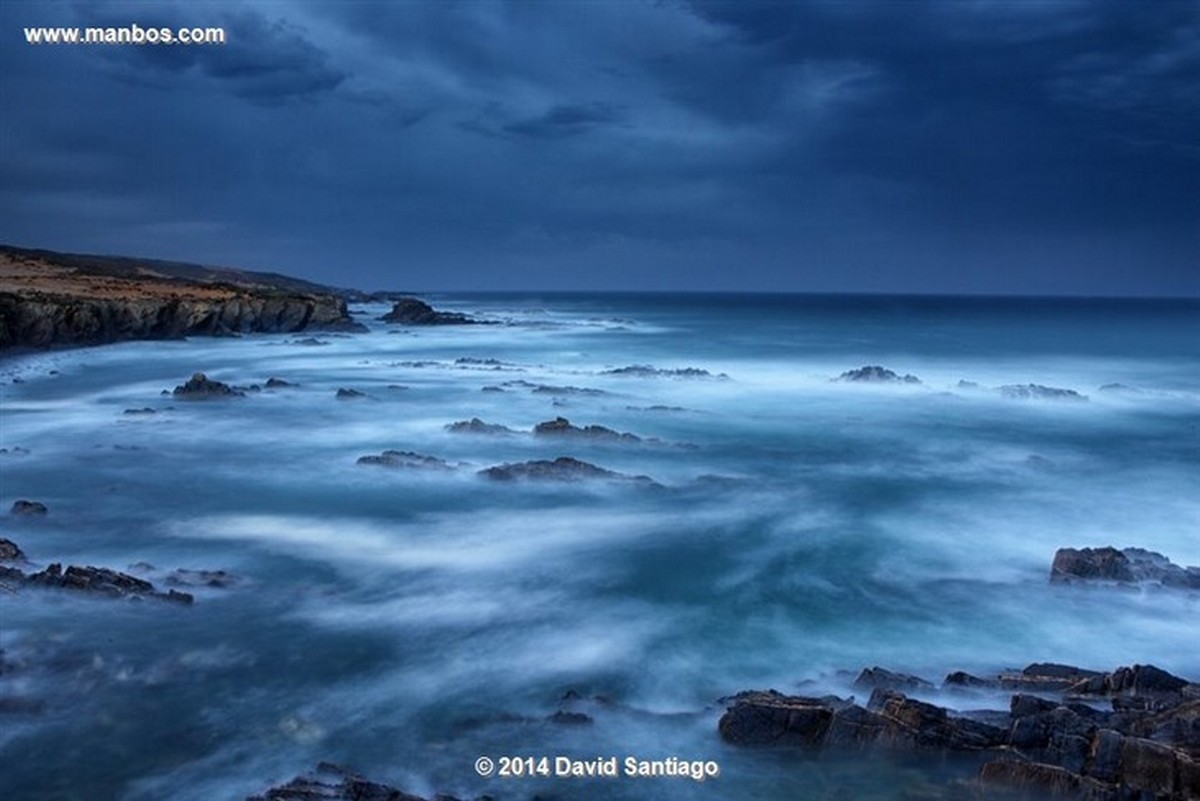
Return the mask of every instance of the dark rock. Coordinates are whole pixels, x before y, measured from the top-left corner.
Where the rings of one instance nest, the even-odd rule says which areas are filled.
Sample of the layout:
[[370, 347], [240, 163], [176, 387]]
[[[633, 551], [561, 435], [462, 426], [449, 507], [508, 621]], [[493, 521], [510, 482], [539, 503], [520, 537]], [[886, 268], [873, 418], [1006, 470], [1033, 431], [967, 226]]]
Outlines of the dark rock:
[[513, 434], [517, 432], [503, 425], [487, 423], [479, 418], [473, 418], [468, 421], [458, 421], [445, 426], [447, 431], [454, 433], [491, 434]]
[[[322, 762], [312, 774], [298, 777], [287, 783], [270, 789], [261, 795], [250, 796], [246, 801], [427, 801], [421, 797], [409, 794], [390, 786], [370, 781], [339, 766]], [[437, 801], [458, 801], [450, 796], [439, 796]]]
[[1073, 390], [1060, 388], [1050, 387], [1034, 384], [1027, 384], [1023, 385], [1007, 385], [999, 387], [997, 391], [1004, 398], [1024, 400], [1052, 400], [1075, 401], [1086, 401], [1088, 397]]
[[46, 505], [40, 502], [23, 499], [19, 499], [13, 503], [10, 511], [12, 515], [27, 516], [43, 516], [48, 513], [48, 509]]
[[197, 372], [184, 384], [176, 387], [172, 392], [175, 396], [193, 399], [205, 399], [225, 397], [244, 396], [245, 393], [222, 382], [209, 379], [203, 372]]
[[1061, 767], [1009, 758], [989, 762], [982, 766], [979, 775], [980, 781], [986, 785], [998, 785], [1024, 791], [1032, 790], [1056, 799], [1088, 799], [1092, 801], [1109, 800], [1116, 801], [1115, 796], [1098, 795], [1090, 794], [1103, 790], [1099, 783], [1084, 778]]
[[720, 719], [718, 726], [721, 737], [728, 742], [745, 746], [788, 745], [815, 747], [822, 745], [834, 717], [834, 708], [819, 699], [785, 696], [774, 691], [742, 693]]
[[193, 596], [173, 590], [163, 593], [156, 591], [152, 583], [111, 569], [86, 566], [68, 566], [64, 572], [60, 564], [55, 563], [40, 572], [29, 575], [23, 579], [26, 585], [64, 589], [111, 597], [154, 598], [188, 604], [193, 602]]
[[539, 423], [534, 427], [533, 432], [536, 436], [543, 436], [577, 438], [582, 438], [605, 441], [640, 442], [641, 438], [630, 433], [621, 433], [603, 426], [591, 425], [582, 428], [572, 425], [568, 419], [558, 416], [555, 420]]
[[291, 344], [306, 346], [325, 346], [329, 344], [328, 342], [313, 337], [303, 338], [304, 339], [293, 340]]
[[484, 386], [481, 390], [482, 392], [493, 393], [502, 393], [506, 391], [505, 389], [499, 386], [490, 385], [488, 386]]
[[1141, 791], [1151, 793], [1153, 798], [1172, 798], [1175, 784], [1176, 760], [1176, 753], [1171, 747], [1150, 740], [1133, 737], [1126, 737], [1121, 744], [1121, 767], [1122, 783]]
[[1006, 733], [999, 728], [965, 718], [952, 718], [944, 708], [910, 698], [900, 693], [878, 688], [872, 695], [867, 708], [900, 725], [900, 730], [890, 727], [888, 744], [893, 746], [897, 742], [913, 742], [918, 749], [979, 750], [994, 747], [1004, 743]]
[[728, 379], [728, 375], [723, 373], [715, 376], [706, 370], [692, 367], [669, 369], [657, 368], [651, 365], [631, 365], [624, 367], [601, 371], [600, 375], [625, 376], [646, 378], [653, 377], [688, 378], [697, 379]]
[[455, 359], [454, 364], [462, 366], [498, 367], [507, 366], [511, 366], [507, 363], [493, 358], [462, 357]]
[[998, 682], [994, 680], [984, 679], [962, 671], [956, 671], [947, 675], [943, 682], [943, 686], [955, 687], [989, 688], [998, 687]]
[[657, 484], [647, 476], [631, 476], [608, 470], [572, 457], [558, 457], [552, 461], [548, 460], [536, 460], [519, 463], [506, 463], [479, 471], [479, 475], [493, 480], [508, 481], [519, 479], [559, 481], [569, 482], [594, 479], [629, 481], [652, 485]]
[[358, 390], [350, 388], [339, 388], [336, 393], [336, 398], [343, 400], [366, 398], [369, 397], [367, 394]]
[[547, 718], [549, 722], [562, 725], [575, 726], [593, 724], [593, 719], [589, 715], [579, 712], [559, 710]]
[[409, 451], [386, 450], [378, 455], [367, 455], [359, 458], [356, 464], [365, 465], [374, 465], [392, 468], [450, 470], [454, 468], [446, 462], [438, 458]]
[[298, 386], [297, 385], [280, 378], [274, 377], [269, 377], [265, 383], [265, 387], [269, 389], [289, 388]]
[[602, 390], [592, 388], [569, 386], [535, 385], [532, 390], [532, 394], [545, 394], [559, 396], [573, 395], [594, 396], [601, 396], [609, 394]]
[[12, 541], [5, 538], [0, 538], [0, 561], [24, 561], [25, 555], [17, 545]]
[[878, 365], [870, 365], [845, 372], [838, 377], [837, 381], [872, 383], [888, 383], [921, 384], [920, 379], [913, 375], [909, 374], [902, 376], [891, 370]]
[[123, 412], [124, 415], [134, 416], [135, 415], [152, 415], [157, 413], [157, 410], [150, 407], [144, 407], [142, 408], [136, 408], [125, 409]]
[[893, 672], [879, 667], [863, 669], [853, 684], [854, 688], [873, 690], [877, 688], [883, 688], [895, 690], [934, 690], [934, 684], [915, 676]]
[[1056, 552], [1051, 570], [1051, 582], [1089, 581], [1107, 581], [1124, 583], [1157, 582], [1166, 586], [1191, 589], [1200, 589], [1200, 568], [1194, 567], [1185, 568], [1175, 564], [1161, 554], [1140, 548], [1127, 548], [1120, 551], [1110, 546], [1084, 549], [1062, 548]]
[[380, 318], [383, 322], [411, 325], [458, 325], [475, 324], [480, 322], [464, 314], [437, 311], [427, 304], [416, 298], [403, 298], [394, 303], [392, 310]]
[[164, 583], [171, 586], [195, 587], [200, 586], [222, 589], [228, 589], [241, 582], [240, 578], [224, 570], [203, 570], [175, 569], [165, 578]]

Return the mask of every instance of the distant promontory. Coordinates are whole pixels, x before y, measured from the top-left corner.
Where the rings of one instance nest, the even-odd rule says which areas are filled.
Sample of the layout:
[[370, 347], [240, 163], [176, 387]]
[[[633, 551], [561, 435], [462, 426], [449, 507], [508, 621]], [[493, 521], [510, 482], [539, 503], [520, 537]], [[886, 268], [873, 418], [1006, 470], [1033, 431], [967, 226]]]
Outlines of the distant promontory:
[[354, 293], [277, 274], [133, 258], [68, 254], [0, 245], [0, 348], [24, 347], [39, 348], [82, 346], [143, 339], [175, 339], [191, 336], [226, 336], [247, 333], [288, 333], [306, 330], [365, 331], [349, 316], [346, 297]]

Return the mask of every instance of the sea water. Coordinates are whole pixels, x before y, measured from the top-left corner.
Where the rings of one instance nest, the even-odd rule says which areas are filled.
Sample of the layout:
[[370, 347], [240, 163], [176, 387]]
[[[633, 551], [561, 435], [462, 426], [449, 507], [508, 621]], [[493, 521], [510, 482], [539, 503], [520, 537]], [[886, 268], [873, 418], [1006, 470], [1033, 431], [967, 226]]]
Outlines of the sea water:
[[[0, 593], [0, 648], [17, 668], [0, 674], [0, 693], [28, 704], [0, 716], [0, 796], [17, 799], [240, 799], [329, 760], [415, 793], [524, 799], [908, 798], [944, 778], [902, 758], [860, 760], [738, 749], [719, 739], [720, 699], [745, 689], [848, 696], [857, 670], [874, 664], [938, 681], [953, 669], [985, 675], [1043, 660], [1103, 670], [1141, 662], [1200, 679], [1200, 599], [1183, 591], [1051, 585], [1048, 566], [1060, 546], [1145, 546], [1183, 564], [1200, 564], [1200, 303], [1179, 301], [676, 295], [464, 295], [431, 298], [437, 306], [497, 321], [494, 325], [410, 328], [378, 322], [387, 304], [355, 308], [370, 333], [275, 335], [126, 344], [7, 358], [1, 365], [0, 503], [26, 498], [47, 503], [46, 518], [7, 517], [2, 528], [38, 569], [51, 562], [112, 567], [164, 584], [172, 569], [228, 571], [233, 587], [192, 587], [194, 606], [104, 600], [27, 589]], [[479, 756], [716, 761], [717, 778], [481, 778], [474, 766]], [[488, 466], [564, 456], [655, 481], [499, 482], [476, 474]], [[277, 376], [297, 385], [204, 402], [163, 394], [195, 373], [243, 387]], [[532, 426], [558, 417], [638, 435], [642, 442], [534, 437]], [[451, 469], [389, 469], [355, 462], [391, 448], [443, 458]], [[832, 380], [862, 365], [882, 365], [921, 383], [867, 384]], [[995, 388], [1026, 383], [1073, 390], [1087, 400], [1007, 398]], [[449, 433], [446, 424], [475, 417], [516, 430], [510, 435]], [[551, 719], [562, 708], [591, 716], [575, 726]], [[964, 700], [966, 706], [1006, 706], [1000, 697]], [[339, 387], [366, 397], [337, 399]]]

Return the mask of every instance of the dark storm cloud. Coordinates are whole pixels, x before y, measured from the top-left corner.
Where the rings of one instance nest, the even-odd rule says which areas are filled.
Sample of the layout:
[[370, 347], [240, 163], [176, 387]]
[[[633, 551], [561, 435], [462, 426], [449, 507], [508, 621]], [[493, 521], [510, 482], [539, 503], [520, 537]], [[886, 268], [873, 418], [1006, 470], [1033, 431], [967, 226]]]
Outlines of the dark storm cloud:
[[0, 155], [0, 240], [233, 262], [371, 286], [704, 288], [1200, 294], [1196, 221], [1200, 216], [1200, 11], [1194, 3], [1102, 4], [1074, 2], [530, 3], [478, 0], [464, 3], [253, 3], [240, 5], [4, 4], [0, 16], [9, 31], [28, 24], [226, 25], [230, 43], [218, 48], [3, 49], [0, 130], [13, 152]]

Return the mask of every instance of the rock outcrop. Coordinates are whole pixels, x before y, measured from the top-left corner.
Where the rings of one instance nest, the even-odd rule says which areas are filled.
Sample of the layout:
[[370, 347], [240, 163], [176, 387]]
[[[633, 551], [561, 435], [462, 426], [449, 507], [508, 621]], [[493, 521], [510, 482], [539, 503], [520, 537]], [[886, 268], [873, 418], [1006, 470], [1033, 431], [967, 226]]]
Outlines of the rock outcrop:
[[560, 416], [553, 420], [540, 423], [535, 426], [533, 430], [534, 435], [542, 437], [578, 438], [602, 441], [616, 441], [632, 443], [642, 442], [642, 438], [627, 432], [621, 432], [599, 425], [589, 425], [585, 427], [579, 427], [571, 424], [569, 420]]
[[997, 390], [1002, 397], [1021, 400], [1045, 400], [1082, 401], [1088, 400], [1087, 396], [1081, 394], [1073, 390], [1033, 384], [1025, 384], [1023, 385], [1009, 385], [1001, 386]]
[[235, 271], [217, 271], [186, 265], [165, 265], [160, 262], [112, 259], [0, 248], [0, 348], [19, 346], [38, 348], [92, 345], [139, 339], [175, 339], [201, 335], [214, 336], [250, 333], [285, 333], [314, 329], [358, 331], [366, 329], [351, 319], [344, 299], [333, 292], [321, 292], [319, 286], [275, 276]]
[[625, 481], [651, 485], [658, 485], [648, 476], [631, 476], [602, 468], [592, 464], [570, 457], [559, 457], [553, 460], [535, 460], [519, 463], [508, 463], [479, 470], [479, 475], [498, 481], [526, 480], [569, 482], [600, 479], [614, 481]]
[[[262, 794], [249, 797], [246, 801], [428, 801], [421, 797], [409, 794], [391, 786], [371, 781], [343, 767], [322, 762], [312, 774], [298, 777], [287, 783], [270, 789]], [[439, 794], [434, 801], [460, 801], [454, 797]]]
[[53, 563], [42, 571], [29, 574], [14, 568], [1, 568], [0, 578], [18, 586], [50, 588], [80, 592], [99, 597], [162, 600], [191, 605], [194, 599], [191, 594], [174, 590], [164, 593], [157, 590], [151, 582], [112, 569], [89, 566], [69, 566], [64, 570], [60, 563]]
[[457, 433], [500, 435], [519, 433], [501, 424], [488, 423], [477, 417], [466, 421], [459, 421], [446, 425], [445, 428], [448, 432]]
[[399, 469], [444, 470], [453, 470], [452, 466], [440, 458], [409, 451], [385, 450], [379, 455], [366, 455], [358, 458], [356, 463], [360, 465], [371, 465]]
[[48, 514], [48, 509], [46, 505], [40, 502], [23, 499], [15, 500], [10, 510], [11, 514], [19, 516], [44, 516]]
[[910, 374], [901, 375], [891, 370], [878, 365], [868, 365], [860, 368], [844, 372], [835, 380], [845, 382], [865, 383], [918, 384], [922, 383], [918, 377]]
[[[730, 699], [717, 728], [725, 741], [744, 746], [798, 747], [808, 751], [876, 749], [906, 753], [973, 755], [980, 781], [987, 786], [1002, 785], [1058, 798], [1175, 801], [1200, 798], [1200, 687], [1148, 664], [1124, 667], [1107, 674], [1063, 665], [1040, 663], [995, 679], [978, 679], [962, 673], [951, 674], [945, 685], [1002, 687], [1015, 678], [1040, 695], [1019, 692], [1011, 696], [1008, 710], [957, 715], [947, 708], [912, 698], [885, 686], [877, 686], [865, 707], [841, 698], [788, 696], [772, 691], [742, 693]], [[860, 675], [860, 683], [882, 685], [909, 682], [912, 678], [874, 667]], [[1108, 701], [1112, 711], [1097, 708], [1100, 701]]]
[[209, 399], [229, 397], [244, 397], [245, 392], [222, 382], [210, 379], [202, 372], [198, 372], [182, 385], [176, 386], [172, 392], [173, 396], [189, 399]]
[[391, 311], [380, 318], [383, 322], [425, 326], [436, 325], [460, 325], [479, 324], [479, 321], [465, 314], [459, 313], [438, 311], [426, 303], [416, 298], [407, 297], [395, 302]]
[[1140, 548], [1127, 548], [1119, 550], [1110, 546], [1084, 549], [1062, 548], [1056, 552], [1052, 566], [1050, 578], [1052, 582], [1103, 582], [1126, 583], [1156, 582], [1165, 586], [1200, 590], [1200, 567], [1180, 567], [1159, 553]]

